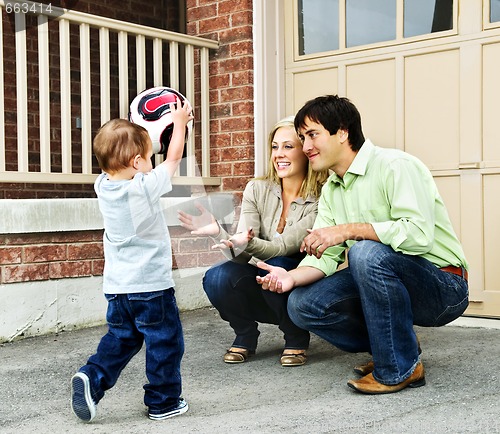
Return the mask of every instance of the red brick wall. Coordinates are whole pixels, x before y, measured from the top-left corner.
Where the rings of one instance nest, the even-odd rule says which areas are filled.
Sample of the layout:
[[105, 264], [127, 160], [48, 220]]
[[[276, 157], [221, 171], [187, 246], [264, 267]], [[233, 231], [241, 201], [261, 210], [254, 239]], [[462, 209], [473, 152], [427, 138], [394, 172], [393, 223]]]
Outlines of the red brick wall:
[[[187, 34], [217, 40], [221, 46], [217, 52], [211, 53], [209, 85], [210, 89], [211, 175], [222, 177], [222, 186], [214, 189], [234, 192], [237, 206], [241, 192], [254, 172], [253, 91], [252, 0], [186, 0], [187, 12]], [[102, 246], [102, 230], [77, 233], [10, 235], [0, 235], [0, 257], [1, 283], [10, 283], [31, 280], [39, 280], [98, 275], [102, 274], [103, 265]], [[192, 236], [181, 227], [172, 227], [170, 231], [172, 240], [174, 268], [185, 268], [209, 266], [224, 258], [219, 252], [211, 250], [211, 242], [209, 238]], [[103, 2], [89, 1], [53, 1], [53, 5], [77, 4], [74, 8], [84, 12], [99, 13], [112, 17], [152, 25], [140, 11], [146, 9], [150, 12], [156, 8], [149, 1], [147, 9], [139, 7], [141, 1], [122, 2], [118, 0], [98, 7]], [[10, 185], [0, 185], [0, 198], [77, 197], [86, 197], [82, 186], [31, 185], [26, 184]], [[126, 14], [126, 7], [130, 3], [135, 12]], [[165, 4], [176, 3], [169, 0]]]
[[36, 281], [74, 277], [84, 277], [101, 275], [104, 265], [102, 243], [102, 231], [88, 231], [86, 232], [71, 232], [0, 235], [0, 269], [1, 275], [0, 280], [1, 284], [31, 281]]
[[[184, 23], [180, 21], [182, 1], [162, 0], [153, 2], [141, 0], [109, 0], [105, 2], [98, 0], [43, 0], [39, 3], [50, 4], [54, 7], [64, 7], [77, 11], [174, 31], [184, 30]], [[4, 7], [0, 16], [3, 21], [3, 29], [5, 92], [5, 120], [6, 166], [7, 170], [17, 170], [17, 116], [14, 12], [8, 13]], [[26, 15], [27, 37], [28, 90], [28, 105], [29, 171], [39, 171], [39, 122], [38, 75], [38, 48], [37, 23], [35, 15]], [[49, 20], [49, 36], [51, 80], [50, 84], [51, 140], [51, 165], [54, 172], [61, 171], [60, 91], [59, 70], [58, 23], [54, 20]], [[0, 183], [0, 199], [86, 198], [95, 196], [92, 184]], [[70, 27], [72, 97], [71, 106], [72, 121], [73, 167], [77, 172], [81, 164], [81, 130], [76, 127], [76, 118], [81, 116], [80, 99], [80, 61], [78, 53], [79, 35], [76, 26]], [[93, 78], [92, 93], [93, 102], [92, 129], [94, 133], [100, 127], [99, 98], [99, 76], [98, 29], [90, 29], [91, 49], [90, 67]], [[118, 117], [118, 75], [112, 73], [110, 85], [111, 89], [111, 117]], [[132, 96], [136, 90], [134, 65], [131, 64], [129, 75], [129, 91]], [[111, 46], [111, 71], [116, 70], [117, 54]], [[131, 43], [129, 48], [133, 60], [135, 46]], [[94, 173], [99, 173], [99, 169], [94, 158]], [[152, 85], [153, 79], [151, 70], [147, 78]], [[168, 75], [168, 67], [164, 74]], [[112, 34], [109, 39], [113, 42]]]
[[210, 70], [211, 144], [211, 175], [223, 177], [222, 191], [241, 191], [254, 173], [253, 94], [253, 25], [252, 0], [187, 0], [187, 34], [217, 40], [220, 46], [216, 53], [211, 54]]
[[[97, 276], [102, 275], [104, 264], [102, 238], [103, 230], [94, 231], [0, 235], [0, 284], [5, 284], [32, 281], [39, 281], [66, 278]], [[183, 269], [197, 267], [208, 267], [218, 262], [224, 258], [220, 252], [211, 250], [211, 240], [206, 237], [193, 237], [180, 227], [170, 227], [170, 233], [172, 238], [173, 264], [173, 269]]]

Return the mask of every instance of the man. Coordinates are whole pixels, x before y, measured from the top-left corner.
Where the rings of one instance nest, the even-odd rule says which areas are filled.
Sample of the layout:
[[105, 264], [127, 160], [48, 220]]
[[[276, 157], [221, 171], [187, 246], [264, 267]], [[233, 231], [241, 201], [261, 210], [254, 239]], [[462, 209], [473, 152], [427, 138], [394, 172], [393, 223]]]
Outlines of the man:
[[[397, 392], [407, 387], [417, 387], [425, 385], [425, 372], [420, 357], [420, 347], [412, 325], [441, 326], [459, 317], [468, 305], [467, 261], [431, 174], [421, 161], [401, 150], [379, 148], [364, 138], [359, 111], [347, 98], [330, 95], [308, 101], [295, 116], [295, 126], [303, 142], [303, 149], [315, 171], [328, 168], [334, 171], [324, 186], [320, 197], [317, 220], [300, 247], [309, 255], [291, 272], [259, 262], [259, 267], [270, 272], [265, 277], [257, 279], [264, 289], [279, 292], [294, 291], [289, 295], [288, 308], [290, 317], [299, 327], [309, 330], [341, 349], [350, 352], [371, 352], [373, 360], [354, 369], [362, 378], [348, 381], [348, 386], [359, 392], [373, 394]], [[345, 261], [347, 248], [348, 267], [338, 271], [338, 265]]]

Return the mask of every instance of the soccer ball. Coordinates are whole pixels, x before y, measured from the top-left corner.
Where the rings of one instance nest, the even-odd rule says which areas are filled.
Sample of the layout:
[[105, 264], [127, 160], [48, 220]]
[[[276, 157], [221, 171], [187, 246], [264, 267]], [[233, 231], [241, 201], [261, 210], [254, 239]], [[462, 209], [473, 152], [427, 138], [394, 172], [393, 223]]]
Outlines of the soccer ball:
[[[154, 87], [144, 90], [135, 97], [130, 105], [129, 120], [145, 128], [148, 132], [152, 141], [154, 154], [161, 154], [166, 153], [170, 142], [173, 130], [173, 124], [170, 107], [170, 103], [176, 102], [178, 98], [183, 104], [186, 99], [180, 92], [168, 87]], [[190, 120], [186, 127], [185, 141], [186, 143], [192, 131], [193, 125], [193, 120]]]

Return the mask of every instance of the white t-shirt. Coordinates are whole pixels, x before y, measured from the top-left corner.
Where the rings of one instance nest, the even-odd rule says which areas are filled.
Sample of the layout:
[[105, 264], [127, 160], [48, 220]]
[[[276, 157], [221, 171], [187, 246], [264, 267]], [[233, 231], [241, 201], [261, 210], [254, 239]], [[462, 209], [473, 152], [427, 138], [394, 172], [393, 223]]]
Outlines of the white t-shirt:
[[164, 165], [160, 165], [147, 174], [139, 173], [131, 180], [111, 181], [104, 172], [96, 180], [94, 186], [99, 202], [99, 207], [104, 219], [104, 234], [103, 239], [105, 262], [103, 277], [103, 293], [114, 294], [133, 293], [157, 291], [173, 287], [171, 242], [166, 222], [160, 204], [160, 197], [172, 190], [171, 180]]

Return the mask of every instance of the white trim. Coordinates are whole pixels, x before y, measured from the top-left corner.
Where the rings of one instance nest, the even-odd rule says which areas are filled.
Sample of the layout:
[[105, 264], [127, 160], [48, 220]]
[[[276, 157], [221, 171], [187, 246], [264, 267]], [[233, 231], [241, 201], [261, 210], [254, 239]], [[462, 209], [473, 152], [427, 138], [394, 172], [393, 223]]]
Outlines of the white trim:
[[283, 14], [283, 0], [253, 0], [253, 11], [254, 39], [253, 43], [254, 55], [254, 122], [255, 176], [263, 176], [267, 168], [268, 153], [267, 146], [267, 134], [275, 123], [284, 116], [284, 91], [285, 87], [284, 66], [284, 35], [282, 18]]
[[[0, 199], [0, 234], [36, 233], [98, 230], [103, 229], [103, 221], [98, 205], [97, 199], [87, 198], [76, 199], [68, 198], [66, 199]], [[215, 210], [219, 221], [225, 224], [232, 224], [234, 217], [233, 195], [229, 194], [209, 194], [210, 205], [206, 205], [204, 201], [207, 196], [191, 197], [167, 197], [161, 199], [161, 206], [169, 226], [181, 226], [177, 216], [177, 210], [181, 208], [187, 212], [192, 213], [197, 212], [193, 205], [196, 200], [202, 203], [206, 206], [210, 206]]]

